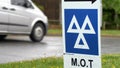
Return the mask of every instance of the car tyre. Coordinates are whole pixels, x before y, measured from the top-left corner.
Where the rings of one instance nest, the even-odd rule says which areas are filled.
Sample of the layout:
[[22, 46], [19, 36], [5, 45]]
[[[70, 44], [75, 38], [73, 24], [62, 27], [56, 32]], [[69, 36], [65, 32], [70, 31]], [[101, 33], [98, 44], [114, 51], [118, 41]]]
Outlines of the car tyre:
[[43, 24], [41, 23], [36, 23], [34, 26], [30, 35], [30, 39], [34, 42], [39, 42], [43, 39], [44, 35], [45, 32], [43, 31], [45, 31], [44, 28]]
[[0, 35], [0, 41], [4, 40], [7, 36], [8, 35]]

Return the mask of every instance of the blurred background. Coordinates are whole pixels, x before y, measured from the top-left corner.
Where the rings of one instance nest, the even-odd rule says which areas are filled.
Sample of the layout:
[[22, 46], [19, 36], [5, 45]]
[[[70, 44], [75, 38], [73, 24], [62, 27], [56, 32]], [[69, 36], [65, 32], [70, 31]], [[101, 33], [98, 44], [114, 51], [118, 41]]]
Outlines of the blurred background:
[[[103, 30], [108, 29], [115, 29], [119, 30], [120, 28], [120, 6], [119, 8], [120, 4], [120, 0], [112, 0], [108, 1], [104, 0], [102, 1], [103, 5], [103, 16], [102, 29], [105, 29]], [[38, 6], [39, 8], [43, 10], [46, 15], [47, 15], [49, 19], [49, 23], [52, 24], [59, 24], [60, 22], [61, 13], [60, 15], [61, 5], [61, 0], [33, 0]]]
[[61, 18], [60, 20], [61, 16], [61, 0], [32, 0], [42, 11], [46, 14], [49, 20], [49, 29], [48, 27], [49, 31], [48, 29], [48, 35], [61, 35], [62, 33], [62, 32], [61, 28], [62, 30], [61, 25]]
[[61, 4], [61, 0], [33, 0], [36, 5], [42, 10], [43, 10], [44, 13], [48, 16], [49, 20], [50, 23], [59, 24], [60, 22], [60, 14]]

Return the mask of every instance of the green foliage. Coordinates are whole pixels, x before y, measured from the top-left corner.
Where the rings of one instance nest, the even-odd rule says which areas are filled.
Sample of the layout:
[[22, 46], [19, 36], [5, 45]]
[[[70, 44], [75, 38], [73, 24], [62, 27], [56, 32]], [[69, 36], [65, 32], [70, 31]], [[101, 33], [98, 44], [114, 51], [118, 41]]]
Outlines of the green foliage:
[[120, 6], [119, 8], [120, 4], [120, 0], [102, 0], [103, 4], [103, 8], [108, 9], [114, 9], [116, 13], [120, 13]]
[[[103, 3], [103, 8], [105, 8], [105, 9], [112, 9], [112, 5], [113, 3], [112, 2], [115, 0], [110, 0], [108, 1], [108, 0], [102, 0], [102, 3]], [[112, 4], [111, 3], [112, 3]]]
[[[115, 11], [118, 15], [120, 12], [120, 6], [119, 8], [120, 4], [120, 0], [113, 0], [112, 3], [113, 3], [112, 7]], [[111, 3], [110, 4], [111, 6]]]
[[120, 62], [120, 55], [104, 55], [102, 58], [102, 64], [103, 66], [101, 67], [106, 68], [119, 68], [120, 64], [119, 60]]
[[[110, 23], [112, 28], [114, 23], [115, 25], [116, 23], [116, 29], [119, 29], [120, 27], [119, 28], [120, 22], [120, 15], [119, 17], [120, 13], [120, 6], [119, 8], [120, 4], [120, 0], [102, 0], [103, 4], [103, 22], [106, 23], [104, 22], [109, 22], [109, 25]], [[104, 10], [108, 10], [109, 11], [104, 11]], [[106, 25], [106, 24], [105, 23], [105, 25]]]
[[106, 11], [104, 8], [103, 12], [104, 10], [103, 15], [103, 21], [112, 22], [113, 22], [113, 17], [114, 19], [113, 14], [114, 16], [114, 10], [111, 9], [111, 10], [106, 9]]

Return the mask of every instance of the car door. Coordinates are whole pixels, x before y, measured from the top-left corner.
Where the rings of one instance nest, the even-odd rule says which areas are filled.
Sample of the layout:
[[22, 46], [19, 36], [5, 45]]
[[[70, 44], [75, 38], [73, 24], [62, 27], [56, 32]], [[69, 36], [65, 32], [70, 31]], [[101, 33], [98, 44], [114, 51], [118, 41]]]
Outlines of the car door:
[[6, 33], [7, 32], [8, 24], [8, 7], [7, 9], [8, 5], [8, 1], [4, 0], [0, 0], [0, 33]]
[[30, 23], [29, 25], [31, 16], [29, 12], [28, 13], [28, 8], [24, 7], [23, 5], [25, 2], [25, 0], [11, 0], [11, 6], [9, 8], [9, 21], [10, 23], [9, 28], [9, 32], [12, 33], [28, 33], [29, 31], [29, 27]]

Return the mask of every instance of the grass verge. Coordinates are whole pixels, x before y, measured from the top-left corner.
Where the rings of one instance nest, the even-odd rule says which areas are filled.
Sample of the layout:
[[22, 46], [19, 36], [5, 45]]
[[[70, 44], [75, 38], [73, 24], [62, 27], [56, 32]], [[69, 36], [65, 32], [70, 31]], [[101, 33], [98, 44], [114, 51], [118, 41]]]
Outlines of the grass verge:
[[[63, 58], [61, 57], [55, 58], [57, 57], [51, 57], [49, 58], [44, 58], [31, 61], [26, 61], [13, 63], [1, 64], [0, 63], [0, 68], [63, 68]], [[119, 60], [120, 62], [120, 54], [118, 55], [103, 55], [102, 58], [102, 66], [103, 64], [102, 68], [119, 68], [120, 64]]]
[[120, 30], [102, 30], [101, 32], [102, 36], [120, 36]]
[[[120, 36], [120, 30], [102, 30], [101, 33], [102, 36]], [[62, 29], [49, 29], [48, 31], [48, 35], [50, 35], [55, 36], [53, 35], [57, 36], [55, 35], [60, 35], [61, 37], [62, 33]]]
[[62, 29], [49, 29], [47, 35], [58, 36], [58, 35], [61, 36], [62, 34]]
[[120, 54], [118, 55], [104, 55], [102, 58], [102, 64], [103, 66], [101, 67], [106, 68], [120, 68], [120, 61], [119, 63], [120, 59]]
[[15, 62], [16, 63], [14, 63], [0, 64], [0, 68], [63, 68], [63, 59], [61, 58], [51, 57], [49, 58], [44, 58], [31, 61]]

